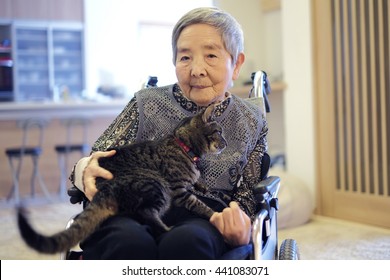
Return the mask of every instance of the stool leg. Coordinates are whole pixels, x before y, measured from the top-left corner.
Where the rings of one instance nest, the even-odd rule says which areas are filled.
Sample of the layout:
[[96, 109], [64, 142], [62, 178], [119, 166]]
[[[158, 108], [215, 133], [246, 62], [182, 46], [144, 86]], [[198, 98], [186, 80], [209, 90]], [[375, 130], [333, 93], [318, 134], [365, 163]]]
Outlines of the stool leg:
[[34, 156], [32, 156], [33, 168], [30, 180], [30, 194], [33, 199], [35, 196], [35, 184], [37, 169], [37, 162]]
[[66, 167], [65, 165], [66, 163], [64, 154], [58, 153], [58, 158], [60, 173], [60, 179], [59, 194], [60, 198], [65, 198], [66, 196]]
[[[19, 204], [20, 202], [19, 182], [19, 177], [21, 165], [19, 161], [18, 169], [16, 171], [15, 168], [14, 163], [11, 157], [8, 157], [8, 159], [11, 171], [13, 184], [11, 189], [7, 197], [7, 200], [10, 200], [12, 197], [13, 195], [15, 204]], [[20, 161], [21, 161], [20, 157], [19, 160]]]
[[33, 162], [33, 173], [31, 183], [32, 192], [32, 196], [36, 195], [35, 194], [35, 179], [38, 179], [39, 184], [46, 197], [50, 200], [51, 200], [51, 196], [47, 188], [39, 171], [38, 160], [38, 156], [32, 156]]

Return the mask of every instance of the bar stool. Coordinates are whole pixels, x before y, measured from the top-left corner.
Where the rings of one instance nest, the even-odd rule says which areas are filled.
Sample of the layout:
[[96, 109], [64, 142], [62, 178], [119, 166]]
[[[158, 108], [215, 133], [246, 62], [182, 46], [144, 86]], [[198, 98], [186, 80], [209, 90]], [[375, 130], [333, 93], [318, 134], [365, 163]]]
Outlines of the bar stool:
[[[60, 198], [68, 198], [67, 191], [67, 184], [69, 175], [68, 171], [69, 163], [69, 157], [71, 153], [78, 152], [83, 156], [86, 156], [90, 151], [90, 147], [88, 144], [88, 128], [90, 121], [88, 118], [82, 117], [75, 117], [62, 120], [62, 124], [66, 127], [66, 142], [55, 146], [55, 151], [57, 152], [60, 171], [60, 179], [59, 194]], [[76, 129], [79, 129], [81, 133], [81, 137], [75, 137]]]
[[44, 131], [50, 121], [40, 118], [31, 118], [17, 121], [17, 127], [22, 129], [23, 133], [21, 146], [12, 148], [7, 148], [5, 152], [8, 158], [9, 164], [10, 166], [13, 183], [12, 187], [7, 197], [7, 200], [11, 200], [13, 196], [15, 204], [20, 203], [20, 183], [19, 181], [22, 168], [23, 159], [26, 157], [31, 157], [33, 165], [33, 168], [31, 178], [31, 197], [35, 197], [35, 181], [38, 179], [39, 184], [44, 194], [50, 199], [50, 195], [39, 171], [39, 159], [42, 153], [42, 147], [44, 139]]

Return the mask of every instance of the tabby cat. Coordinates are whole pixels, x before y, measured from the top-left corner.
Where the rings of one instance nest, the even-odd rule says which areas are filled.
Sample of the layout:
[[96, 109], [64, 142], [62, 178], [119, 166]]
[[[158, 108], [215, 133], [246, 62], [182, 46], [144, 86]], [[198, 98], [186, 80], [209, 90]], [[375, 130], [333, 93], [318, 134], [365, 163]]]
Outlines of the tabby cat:
[[213, 120], [216, 105], [211, 105], [202, 112], [192, 117], [186, 118], [174, 129], [173, 133], [155, 141], [147, 141], [115, 148], [116, 152], [115, 156], [99, 159], [100, 166], [112, 172], [114, 177], [111, 181], [98, 178], [96, 183], [98, 191], [92, 200], [69, 228], [52, 236], [44, 236], [36, 232], [31, 226], [27, 219], [23, 208], [18, 208], [18, 224], [21, 235], [28, 245], [39, 252], [52, 254], [67, 250], [86, 238], [94, 232], [101, 223], [111, 216], [116, 215], [128, 215], [145, 224], [150, 225], [155, 234], [160, 234], [170, 229], [161, 219], [162, 215], [166, 212], [172, 203], [176, 206], [186, 208], [202, 217], [209, 219], [214, 211], [199, 200], [189, 190], [194, 187], [198, 189], [204, 189], [201, 185], [197, 183], [200, 173], [197, 167], [197, 161], [208, 153], [218, 154], [227, 146], [222, 134], [222, 127]]

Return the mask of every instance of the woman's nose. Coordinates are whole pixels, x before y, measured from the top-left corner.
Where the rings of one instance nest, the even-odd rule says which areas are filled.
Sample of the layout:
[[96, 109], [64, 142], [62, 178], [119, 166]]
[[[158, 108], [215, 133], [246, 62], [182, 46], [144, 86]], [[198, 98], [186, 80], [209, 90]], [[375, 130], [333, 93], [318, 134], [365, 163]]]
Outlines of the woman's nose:
[[191, 66], [191, 75], [197, 77], [202, 76], [206, 76], [206, 70], [204, 62], [198, 59], [197, 60], [193, 60]]

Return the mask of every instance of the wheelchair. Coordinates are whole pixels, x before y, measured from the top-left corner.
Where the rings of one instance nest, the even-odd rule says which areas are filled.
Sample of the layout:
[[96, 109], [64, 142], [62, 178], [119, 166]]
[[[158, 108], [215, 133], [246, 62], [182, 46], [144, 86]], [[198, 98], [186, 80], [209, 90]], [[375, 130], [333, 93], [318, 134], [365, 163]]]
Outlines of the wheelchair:
[[[286, 239], [278, 246], [277, 212], [279, 208], [277, 195], [280, 187], [280, 178], [276, 176], [268, 176], [268, 172], [271, 165], [271, 159], [269, 155], [265, 154], [262, 159], [261, 182], [254, 187], [253, 191], [258, 206], [257, 213], [252, 226], [252, 233], [251, 242], [247, 245], [239, 246], [224, 254], [220, 259], [227, 260], [300, 260], [299, 251], [297, 243], [294, 239]], [[270, 108], [267, 96], [271, 91], [269, 82], [267, 75], [264, 71], [253, 72], [251, 78], [253, 86], [249, 94], [249, 100], [254, 102], [263, 108], [264, 114], [270, 112]], [[85, 206], [87, 202], [85, 195], [77, 187], [73, 187], [68, 190], [71, 204], [81, 203]], [[65, 252], [61, 253], [61, 259], [68, 260], [82, 259], [82, 250], [78, 247]], [[70, 219], [66, 227], [67, 229], [73, 222], [76, 217]]]

